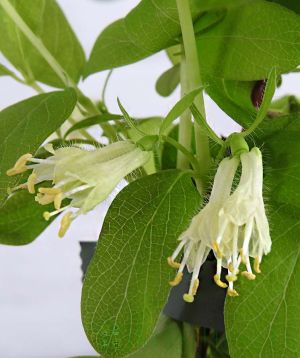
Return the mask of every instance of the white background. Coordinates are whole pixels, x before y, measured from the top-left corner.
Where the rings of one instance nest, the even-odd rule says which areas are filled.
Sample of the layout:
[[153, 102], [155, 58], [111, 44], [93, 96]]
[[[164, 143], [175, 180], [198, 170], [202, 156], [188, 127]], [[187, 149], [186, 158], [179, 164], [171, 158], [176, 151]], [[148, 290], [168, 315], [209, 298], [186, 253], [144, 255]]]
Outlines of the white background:
[[[92, 212], [76, 221], [63, 239], [57, 238], [58, 223], [57, 221], [50, 227], [32, 244], [24, 247], [0, 247], [0, 358], [61, 358], [95, 353], [84, 334], [80, 318], [81, 275], [78, 240], [96, 240], [98, 235], [104, 214], [112, 198]], [[115, 70], [109, 83], [106, 97], [110, 111], [118, 112], [116, 97], [119, 96], [127, 109], [133, 115], [143, 117], [151, 115], [165, 115], [178, 98], [178, 91], [166, 100], [155, 93], [155, 79], [171, 65], [163, 52], [138, 63]], [[125, 15], [131, 8], [137, 4], [139, 0], [58, 0], [66, 15], [82, 43], [88, 55], [100, 31], [112, 21]], [[1, 77], [0, 82], [0, 109], [4, 108], [11, 104], [36, 94], [31, 90], [6, 77]], [[206, 104], [208, 119], [213, 128], [221, 134], [229, 134], [238, 127], [206, 97]], [[95, 99], [99, 99], [106, 72], [89, 77], [81, 86], [85, 93]], [[276, 95], [299, 92], [298, 86], [299, 74], [287, 76]], [[0, 62], [7, 64], [4, 58], [0, 57]]]

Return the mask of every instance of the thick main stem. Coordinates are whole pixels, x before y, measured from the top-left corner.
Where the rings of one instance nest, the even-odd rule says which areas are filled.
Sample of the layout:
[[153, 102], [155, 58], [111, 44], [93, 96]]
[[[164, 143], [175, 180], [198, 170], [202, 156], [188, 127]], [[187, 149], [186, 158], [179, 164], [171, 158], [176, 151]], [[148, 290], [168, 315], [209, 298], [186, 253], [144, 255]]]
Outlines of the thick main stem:
[[[186, 71], [188, 91], [191, 91], [202, 86], [201, 82], [200, 71], [196, 43], [193, 26], [193, 22], [189, 4], [189, 0], [177, 0], [177, 5], [181, 27], [186, 61]], [[207, 172], [209, 168], [211, 160], [210, 156], [208, 138], [200, 126], [195, 122], [194, 126], [195, 128], [196, 155], [201, 167], [201, 176], [202, 182], [200, 188], [198, 184], [198, 189], [203, 192], [204, 191]], [[195, 100], [195, 104], [201, 114], [205, 119], [205, 109], [202, 91]]]
[[[178, 139], [179, 143], [183, 146], [189, 151], [191, 151], [192, 127], [191, 115], [190, 110], [186, 110], [181, 116], [179, 126]], [[185, 58], [186, 57], [182, 56], [180, 68], [181, 93], [181, 98], [188, 93], [189, 89], [187, 77], [187, 68]], [[180, 151], [178, 151], [177, 156], [177, 168], [182, 169], [189, 169], [189, 161], [187, 157]]]

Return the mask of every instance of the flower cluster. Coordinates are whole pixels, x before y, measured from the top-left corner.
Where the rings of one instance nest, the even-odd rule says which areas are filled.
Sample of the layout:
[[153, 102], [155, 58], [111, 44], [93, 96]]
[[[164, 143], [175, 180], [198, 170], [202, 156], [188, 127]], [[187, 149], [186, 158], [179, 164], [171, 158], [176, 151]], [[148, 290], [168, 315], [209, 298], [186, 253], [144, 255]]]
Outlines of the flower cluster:
[[[76, 213], [69, 211], [65, 213], [61, 221], [61, 226], [59, 232], [60, 237], [64, 236], [71, 223], [74, 218], [91, 210], [106, 198], [123, 178], [139, 167], [144, 165], [150, 158], [149, 152], [144, 151], [129, 141], [121, 141], [93, 150], [88, 150], [78, 147], [65, 147], [55, 150], [50, 146], [46, 147], [51, 155], [45, 159], [35, 158], [30, 154], [26, 154], [20, 157], [12, 168], [7, 171], [8, 176], [16, 175], [24, 172], [28, 170], [33, 170], [26, 182], [10, 190], [10, 192], [20, 188], [27, 188], [30, 193], [36, 193], [35, 185], [48, 181], [52, 182], [52, 187], [39, 187], [35, 198], [38, 203], [42, 205], [53, 203], [55, 210], [52, 212], [44, 212], [44, 217], [47, 221], [53, 216], [65, 211], [71, 207], [80, 208]], [[61, 207], [63, 199], [69, 199], [70, 203], [67, 206]]]
[[[237, 157], [223, 159], [218, 168], [215, 178], [209, 202], [193, 219], [188, 229], [179, 237], [180, 243], [168, 261], [171, 266], [178, 269], [175, 279], [169, 283], [173, 286], [179, 284], [182, 278], [184, 268], [187, 267], [189, 272], [193, 272], [189, 292], [184, 295], [184, 301], [193, 302], [199, 283], [198, 277], [200, 269], [211, 249], [213, 250], [217, 260], [217, 266], [214, 280], [217, 285], [223, 288], [227, 288], [228, 296], [238, 296], [237, 292], [232, 285], [238, 278], [240, 264], [244, 264], [247, 269], [240, 274], [253, 281], [256, 277], [252, 270], [250, 257], [254, 258], [254, 271], [259, 274], [262, 257], [271, 251], [271, 241], [268, 222], [265, 211], [262, 193], [263, 187], [263, 173], [262, 156], [260, 150], [255, 147], [249, 152], [244, 152], [239, 156], [243, 170], [237, 188], [232, 193], [233, 180], [240, 161]], [[228, 270], [226, 277], [227, 282], [221, 281], [221, 274], [222, 266]], [[183, 249], [184, 253], [181, 263], [174, 261]]]

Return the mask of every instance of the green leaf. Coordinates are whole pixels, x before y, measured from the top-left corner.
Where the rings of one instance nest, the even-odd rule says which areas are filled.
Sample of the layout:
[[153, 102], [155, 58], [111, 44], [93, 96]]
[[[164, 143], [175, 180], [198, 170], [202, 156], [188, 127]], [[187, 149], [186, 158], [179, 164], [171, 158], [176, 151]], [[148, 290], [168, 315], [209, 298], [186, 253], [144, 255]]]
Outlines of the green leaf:
[[178, 236], [187, 226], [191, 218], [200, 205], [200, 198], [190, 178], [183, 172], [173, 170], [160, 172], [137, 180], [131, 183], [121, 191], [112, 204], [108, 211], [94, 256], [90, 265], [84, 282], [82, 298], [82, 317], [85, 331], [91, 343], [98, 352], [108, 357], [122, 357], [141, 348], [150, 337], [169, 292], [168, 281], [174, 273], [167, 267], [166, 258], [176, 246]]
[[[181, 32], [176, 3], [176, 0], [164, 0], [156, 1], [143, 0], [123, 19], [118, 20], [109, 26], [101, 33], [96, 41], [85, 71], [85, 77], [93, 73], [129, 64], [138, 61], [166, 48], [179, 43], [181, 35]], [[226, 8], [245, 2], [245, 0], [210, 0], [204, 1], [194, 0], [190, 0], [191, 11], [194, 21], [198, 20], [200, 14], [205, 11], [213, 9]]]
[[153, 334], [149, 340], [142, 349], [134, 353], [129, 356], [131, 358], [171, 358], [182, 358], [182, 342], [181, 331], [179, 326], [177, 322], [171, 319], [164, 316], [161, 316], [155, 329]]
[[160, 134], [164, 134], [168, 129], [174, 120], [178, 118], [183, 112], [191, 106], [193, 102], [197, 95], [199, 95], [199, 94], [202, 89], [201, 87], [190, 92], [182, 97], [174, 106], [169, 112], [163, 122], [160, 128]]
[[204, 33], [198, 36], [197, 43], [199, 54], [199, 59], [202, 71], [210, 75], [231, 80], [242, 80], [247, 81], [263, 79], [267, 77], [271, 69], [276, 67], [277, 73], [283, 73], [293, 69], [300, 63], [300, 44], [299, 40], [300, 32], [300, 17], [296, 14], [283, 7], [273, 3], [257, 0], [259, 1], [250, 1], [241, 6], [233, 8], [227, 12], [225, 19]]
[[227, 298], [226, 303], [225, 314], [226, 330], [231, 358], [283, 357], [299, 358], [300, 344], [298, 327], [300, 326], [300, 308], [298, 304], [300, 297], [299, 281], [300, 277], [300, 262], [299, 258], [300, 248], [299, 239], [300, 233], [299, 214], [294, 211], [292, 206], [280, 205], [273, 203], [268, 212], [272, 230], [272, 252], [262, 261], [262, 274], [258, 275], [255, 281], [251, 281], [240, 279], [236, 286], [241, 296], [234, 298]]
[[[82, 48], [69, 24], [60, 8], [54, 0], [31, 0], [29, 5], [27, 0], [9, 0], [24, 21], [36, 36], [44, 45], [61, 66], [66, 73], [76, 82], [78, 81], [85, 63], [85, 58]], [[55, 87], [65, 87], [61, 80], [50, 67], [41, 54], [24, 35], [0, 5], [0, 50], [7, 59], [25, 76], [28, 81], [39, 81]]]
[[6, 171], [13, 166], [18, 158], [25, 153], [34, 153], [48, 136], [54, 132], [71, 114], [76, 103], [76, 95], [73, 89], [68, 89], [64, 91], [59, 91], [38, 95], [17, 103], [5, 109], [0, 112], [0, 193], [0, 200], [5, 196], [8, 186], [15, 186], [19, 180], [18, 176], [10, 177], [6, 176]]
[[209, 78], [205, 79], [206, 86], [205, 91], [221, 109], [238, 123], [246, 128], [251, 125], [256, 116], [256, 110], [251, 101], [251, 95], [255, 82], [253, 81], [233, 81], [221, 79], [213, 78]]
[[180, 80], [180, 65], [175, 65], [163, 73], [158, 79], [156, 83], [156, 91], [162, 96], [166, 97], [172, 94], [176, 88], [179, 84]]
[[52, 210], [51, 205], [43, 206], [35, 202], [34, 195], [28, 193], [28, 192], [24, 190], [15, 193], [7, 199], [3, 206], [0, 207], [0, 244], [19, 246], [20, 245], [25, 245], [30, 243], [48, 226], [51, 221], [46, 221], [43, 217], [43, 212]]

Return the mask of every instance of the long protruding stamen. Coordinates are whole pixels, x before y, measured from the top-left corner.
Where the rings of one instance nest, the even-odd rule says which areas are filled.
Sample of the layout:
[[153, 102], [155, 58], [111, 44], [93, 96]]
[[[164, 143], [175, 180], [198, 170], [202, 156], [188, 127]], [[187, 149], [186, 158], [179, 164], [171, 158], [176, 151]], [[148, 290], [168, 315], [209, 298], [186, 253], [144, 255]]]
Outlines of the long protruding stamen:
[[218, 259], [221, 259], [223, 255], [219, 245], [216, 241], [212, 243], [212, 247], [215, 252]]
[[223, 259], [219, 258], [217, 260], [217, 270], [215, 275], [214, 276], [214, 280], [217, 285], [222, 288], [227, 288], [228, 286], [225, 282], [221, 281], [221, 276], [222, 264], [222, 260]]
[[253, 217], [246, 225], [243, 245], [241, 253], [243, 262], [246, 265], [247, 271], [243, 271], [241, 274], [250, 280], [254, 280], [256, 277], [252, 272], [252, 270], [249, 257], [249, 245], [252, 233], [253, 225]]
[[229, 268], [229, 267], [231, 263], [231, 259], [230, 259], [227, 261], [228, 273], [226, 276], [226, 280], [229, 282], [233, 282], [237, 280], [237, 277], [235, 273], [235, 270], [233, 270], [233, 273]]
[[183, 272], [178, 272], [175, 277], [174, 280], [170, 281], [169, 282], [170, 285], [173, 286], [177, 286], [182, 280], [183, 276]]
[[183, 270], [186, 265], [186, 263], [189, 257], [192, 247], [194, 243], [192, 242], [193, 241], [189, 242], [184, 254], [183, 258], [180, 264], [180, 266], [178, 272], [183, 272]]
[[10, 195], [14, 192], [18, 190], [19, 189], [26, 189], [27, 187], [27, 183], [23, 183], [19, 185], [12, 188], [8, 187], [7, 190], [7, 194]]
[[193, 270], [193, 274], [192, 276], [188, 294], [183, 294], [183, 299], [187, 302], [193, 302], [194, 298], [193, 298], [196, 294], [199, 284], [199, 280], [198, 278], [203, 259], [205, 252], [205, 245], [201, 243], [198, 248], [197, 254], [195, 260], [196, 264]]
[[70, 205], [66, 206], [57, 210], [50, 212], [47, 211], [43, 213], [43, 216], [46, 221], [48, 221], [51, 217], [56, 215], [60, 213], [70, 207]]
[[234, 297], [239, 296], [238, 292], [233, 288], [233, 281], [230, 281], [229, 283], [229, 287], [227, 291], [227, 294], [232, 297]]
[[174, 279], [168, 283], [172, 286], [175, 286], [179, 284], [182, 280], [183, 276], [183, 270], [185, 266], [187, 261], [190, 254], [191, 249], [193, 245], [193, 242], [189, 242], [189, 243], [186, 250], [184, 254], [184, 256], [180, 264], [179, 269]]
[[180, 263], [176, 262], [175, 260], [186, 243], [188, 239], [187, 238], [182, 240], [181, 241], [173, 253], [171, 257], [168, 257], [168, 264], [173, 268], [178, 269], [180, 267]]
[[173, 261], [174, 261], [184, 246], [188, 240], [186, 237], [185, 239], [181, 240], [181, 241], [175, 250], [171, 257]]
[[167, 260], [168, 263], [170, 267], [175, 268], [173, 269], [178, 269], [180, 267], [180, 263], [173, 261], [172, 257], [168, 257]]

